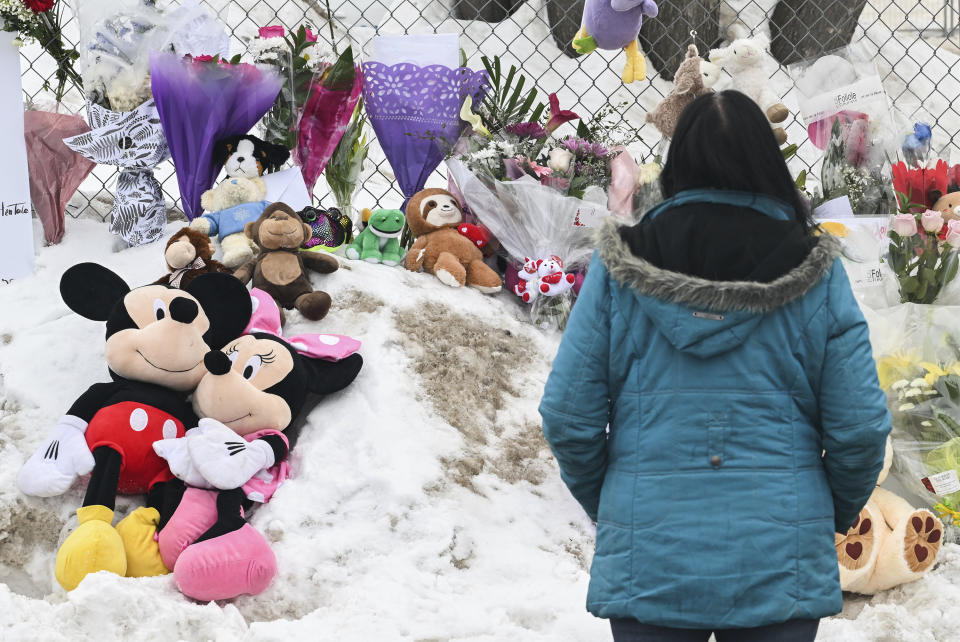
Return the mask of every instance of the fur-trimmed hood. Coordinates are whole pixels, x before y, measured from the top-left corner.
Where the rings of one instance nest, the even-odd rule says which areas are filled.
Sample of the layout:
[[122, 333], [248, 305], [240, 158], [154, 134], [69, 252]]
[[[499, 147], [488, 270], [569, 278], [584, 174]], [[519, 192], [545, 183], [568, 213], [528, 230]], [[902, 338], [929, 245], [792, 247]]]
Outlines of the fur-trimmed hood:
[[797, 265], [769, 282], [712, 280], [661, 268], [650, 261], [634, 254], [621, 233], [622, 227], [609, 221], [599, 229], [597, 235], [598, 254], [613, 281], [642, 296], [639, 303], [665, 337], [678, 349], [705, 358], [731, 350], [742, 343], [760, 323], [764, 316], [804, 296], [827, 276], [840, 253], [840, 243], [828, 235], [816, 239], [805, 258]]

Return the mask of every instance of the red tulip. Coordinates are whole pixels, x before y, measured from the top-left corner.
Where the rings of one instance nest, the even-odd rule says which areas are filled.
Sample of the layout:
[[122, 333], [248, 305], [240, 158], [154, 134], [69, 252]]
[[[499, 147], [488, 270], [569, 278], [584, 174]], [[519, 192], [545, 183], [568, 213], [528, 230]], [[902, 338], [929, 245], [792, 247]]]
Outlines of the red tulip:
[[934, 204], [939, 197], [948, 192], [948, 166], [943, 160], [939, 160], [934, 168], [908, 168], [904, 162], [895, 163], [892, 167], [894, 190], [906, 197], [907, 202], [902, 202], [902, 198], [898, 196], [902, 210], [912, 203], [914, 206], [911, 211], [919, 214], [928, 209], [932, 209]]
[[43, 13], [49, 11], [53, 6], [56, 0], [24, 0], [24, 4], [35, 14]]
[[317, 42], [318, 38], [316, 34], [313, 33], [309, 27], [305, 27], [305, 38], [306, 42], [311, 43]]

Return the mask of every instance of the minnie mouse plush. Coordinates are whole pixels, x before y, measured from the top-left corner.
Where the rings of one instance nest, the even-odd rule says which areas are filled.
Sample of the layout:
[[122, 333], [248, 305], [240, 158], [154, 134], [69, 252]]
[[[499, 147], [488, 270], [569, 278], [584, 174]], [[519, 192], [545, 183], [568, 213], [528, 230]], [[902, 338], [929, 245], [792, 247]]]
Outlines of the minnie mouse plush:
[[249, 510], [254, 502], [266, 503], [287, 474], [286, 456], [296, 436], [292, 431], [310, 393], [329, 394], [345, 388], [355, 379], [362, 366], [358, 340], [335, 335], [301, 335], [284, 339], [280, 337], [280, 311], [271, 296], [255, 288], [251, 293], [256, 311], [245, 336], [229, 343], [222, 351], [210, 351], [203, 360], [208, 371], [195, 391], [193, 406], [201, 421], [185, 438], [164, 439], [154, 444], [155, 451], [168, 460], [173, 473], [187, 484], [178, 507], [159, 533], [160, 552], [167, 567], [173, 570], [178, 588], [189, 597], [205, 601], [232, 598], [242, 594], [258, 594], [268, 586], [276, 572], [276, 560], [265, 538], [245, 521], [243, 510]]
[[[155, 454], [151, 445], [158, 439], [179, 437], [197, 420], [186, 398], [205, 374], [204, 355], [212, 348], [219, 348], [241, 334], [253, 310], [248, 292], [235, 277], [217, 273], [200, 275], [181, 290], [153, 284], [131, 290], [119, 276], [99, 264], [83, 263], [69, 268], [60, 280], [61, 296], [71, 310], [91, 320], [106, 322], [106, 359], [112, 382], [93, 384], [60, 419], [50, 439], [41, 446], [18, 473], [18, 486], [28, 495], [48, 497], [65, 493], [79, 476], [92, 472], [82, 507], [77, 510], [79, 525], [64, 541], [56, 557], [55, 576], [64, 589], [73, 590], [88, 573], [106, 570], [125, 576], [145, 576], [166, 573], [153, 538], [165, 507], [171, 474], [166, 462]], [[113, 528], [112, 523], [116, 494], [147, 494], [147, 506], [134, 511]]]

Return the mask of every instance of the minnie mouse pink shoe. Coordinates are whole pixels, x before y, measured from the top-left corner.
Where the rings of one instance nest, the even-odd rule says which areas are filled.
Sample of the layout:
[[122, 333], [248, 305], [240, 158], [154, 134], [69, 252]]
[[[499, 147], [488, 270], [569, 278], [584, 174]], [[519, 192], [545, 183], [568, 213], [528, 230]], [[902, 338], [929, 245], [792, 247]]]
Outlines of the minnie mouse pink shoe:
[[230, 599], [244, 594], [257, 595], [267, 588], [277, 572], [276, 558], [266, 539], [248, 523], [240, 529], [190, 546], [179, 556], [174, 571], [174, 577], [178, 587], [184, 595], [199, 601]]

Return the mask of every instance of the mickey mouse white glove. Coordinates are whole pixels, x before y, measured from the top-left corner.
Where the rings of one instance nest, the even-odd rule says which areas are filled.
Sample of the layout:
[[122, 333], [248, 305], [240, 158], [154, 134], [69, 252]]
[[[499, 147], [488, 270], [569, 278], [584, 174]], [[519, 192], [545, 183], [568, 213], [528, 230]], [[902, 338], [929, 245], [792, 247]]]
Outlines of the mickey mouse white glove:
[[273, 449], [266, 442], [259, 440], [248, 442], [228, 427], [213, 419], [201, 419], [199, 423], [203, 431], [188, 438], [189, 451], [193, 464], [204, 478], [214, 487], [223, 490], [228, 490], [241, 487], [260, 471], [273, 465], [275, 461]]
[[153, 443], [153, 449], [160, 457], [166, 460], [172, 473], [188, 485], [198, 488], [208, 489], [213, 488], [204, 478], [193, 464], [189, 451], [188, 440], [191, 436], [202, 432], [204, 428], [198, 427], [187, 431], [184, 437], [178, 438], [159, 440]]
[[51, 436], [28, 460], [20, 470], [18, 476], [18, 485], [22, 492], [28, 495], [42, 497], [50, 497], [62, 494], [70, 488], [78, 476], [85, 475], [93, 469], [95, 462], [84, 436], [88, 423], [75, 416], [65, 415], [60, 419]]

